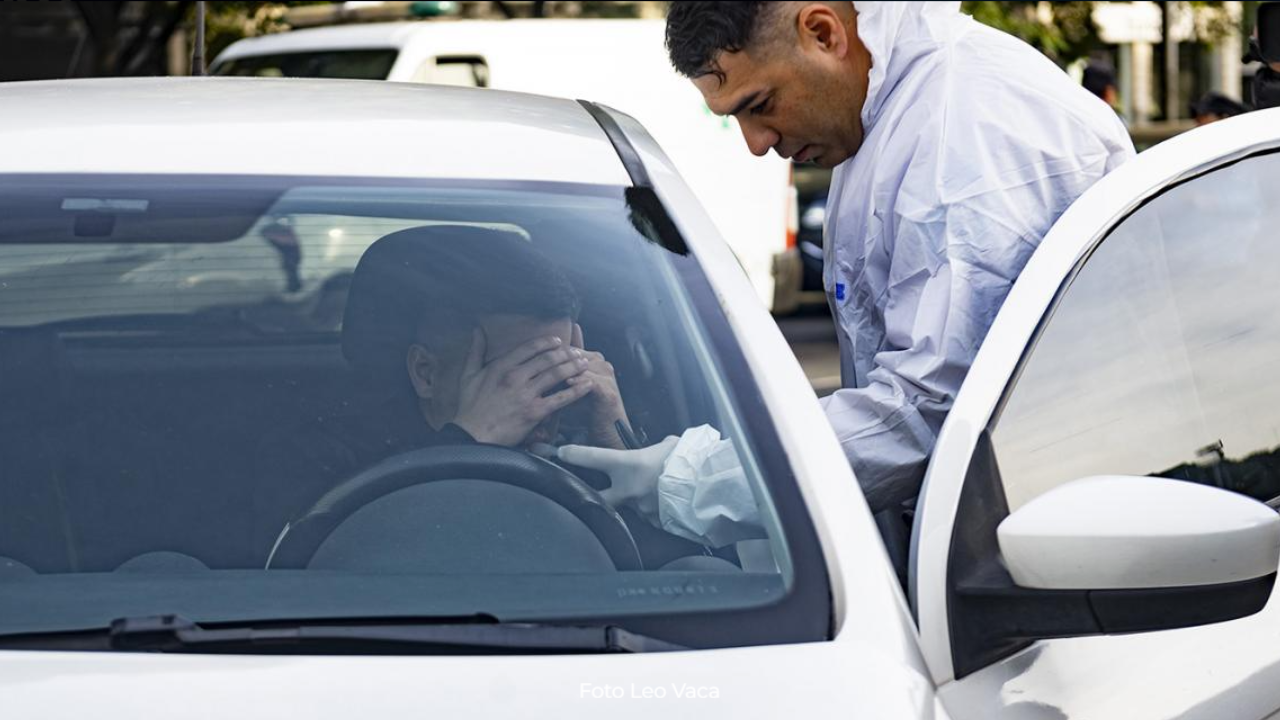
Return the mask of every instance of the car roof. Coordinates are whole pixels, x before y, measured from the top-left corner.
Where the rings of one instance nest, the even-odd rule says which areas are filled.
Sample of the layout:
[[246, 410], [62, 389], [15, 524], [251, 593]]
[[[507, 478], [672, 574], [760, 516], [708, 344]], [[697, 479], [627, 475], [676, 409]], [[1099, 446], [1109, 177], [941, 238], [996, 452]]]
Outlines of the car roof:
[[620, 34], [635, 35], [646, 38], [656, 32], [660, 39], [664, 25], [664, 20], [606, 19], [573, 20], [520, 19], [510, 20], [411, 21], [357, 24], [302, 29], [242, 39], [229, 46], [216, 58], [217, 63], [241, 57], [321, 50], [393, 48], [402, 49], [416, 43], [466, 43], [478, 46], [494, 46], [527, 38], [531, 41], [557, 43], [597, 37], [601, 34], [615, 38]]
[[630, 185], [629, 177], [608, 138], [588, 112], [575, 101], [494, 90], [372, 81], [201, 77], [39, 81], [0, 84], [0, 104], [7, 116], [0, 133], [6, 152], [0, 155], [0, 173], [119, 173], [275, 175], [543, 181], [611, 185]]
[[218, 56], [217, 62], [246, 55], [254, 55], [295, 52], [321, 48], [328, 49], [359, 48], [401, 48], [409, 42], [417, 32], [435, 23], [405, 22], [391, 22], [345, 25], [301, 29], [242, 39], [230, 45]]

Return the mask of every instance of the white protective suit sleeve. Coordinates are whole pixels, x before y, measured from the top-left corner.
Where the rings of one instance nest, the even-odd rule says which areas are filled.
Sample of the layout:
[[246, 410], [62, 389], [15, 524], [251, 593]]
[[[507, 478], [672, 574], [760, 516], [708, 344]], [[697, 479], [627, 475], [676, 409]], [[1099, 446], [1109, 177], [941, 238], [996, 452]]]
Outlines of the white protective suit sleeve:
[[657, 485], [658, 513], [656, 525], [669, 532], [706, 545], [718, 547], [739, 541], [766, 537], [761, 522], [759, 510], [733, 442], [724, 438], [708, 424], [685, 430], [664, 464]]

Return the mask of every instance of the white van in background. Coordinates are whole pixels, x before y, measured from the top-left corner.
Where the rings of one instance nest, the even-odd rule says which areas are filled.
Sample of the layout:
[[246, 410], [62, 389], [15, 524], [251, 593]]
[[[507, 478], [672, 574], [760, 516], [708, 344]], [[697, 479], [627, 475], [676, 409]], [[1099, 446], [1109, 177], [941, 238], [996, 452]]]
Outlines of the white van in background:
[[797, 201], [790, 163], [773, 154], [761, 159], [749, 154], [734, 120], [712, 115], [694, 86], [671, 69], [664, 48], [663, 20], [538, 20], [405, 22], [343, 25], [269, 35], [237, 41], [216, 58], [210, 72], [217, 75], [329, 77], [477, 86], [589, 100], [616, 108], [640, 120], [666, 151], [731, 246], [763, 302], [776, 314], [792, 313], [799, 305], [803, 270], [796, 245]]

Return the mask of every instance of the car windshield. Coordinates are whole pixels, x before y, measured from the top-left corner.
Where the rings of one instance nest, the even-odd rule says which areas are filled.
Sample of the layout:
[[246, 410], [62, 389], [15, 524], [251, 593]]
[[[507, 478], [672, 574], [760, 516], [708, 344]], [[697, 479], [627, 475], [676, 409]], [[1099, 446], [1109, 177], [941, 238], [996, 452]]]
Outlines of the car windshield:
[[[653, 199], [632, 189], [561, 184], [290, 177], [0, 176], [0, 635], [100, 628], [117, 619], [176, 614], [198, 623], [480, 616], [518, 622], [610, 622], [696, 648], [817, 639], [827, 631], [826, 591], [812, 529], [760, 400], [701, 270]], [[604, 502], [617, 488], [599, 465], [560, 457], [564, 445], [610, 451], [667, 443], [648, 467], [664, 488], [625, 503]], [[521, 426], [527, 404], [573, 396], [589, 374], [586, 395]], [[739, 477], [737, 497], [696, 497], [699, 481]], [[671, 523], [680, 512], [711, 519], [707, 525]], [[581, 348], [584, 363], [547, 349]]]

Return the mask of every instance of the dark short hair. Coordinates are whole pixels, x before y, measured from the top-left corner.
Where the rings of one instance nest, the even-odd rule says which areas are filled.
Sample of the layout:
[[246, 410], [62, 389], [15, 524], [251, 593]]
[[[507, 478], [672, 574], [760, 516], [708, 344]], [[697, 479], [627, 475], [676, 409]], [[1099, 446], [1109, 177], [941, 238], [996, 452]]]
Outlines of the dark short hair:
[[760, 36], [762, 19], [768, 16], [768, 7], [777, 3], [768, 1], [720, 1], [676, 0], [670, 3], [665, 30], [665, 45], [674, 68], [685, 77], [693, 78], [708, 74], [724, 77], [714, 63], [720, 52], [736, 52], [749, 48]]
[[1107, 87], [1116, 87], [1116, 72], [1109, 64], [1101, 63], [1091, 63], [1083, 70], [1082, 84], [1087, 90], [1099, 98], [1103, 98]]
[[365, 251], [353, 275], [343, 326], [343, 350], [350, 361], [360, 364], [384, 365], [403, 362], [405, 349], [424, 335], [446, 342], [471, 331], [486, 316], [508, 314], [544, 320], [577, 319], [580, 307], [578, 297], [566, 275], [521, 235], [510, 231], [475, 226], [439, 225], [406, 229], [381, 238]]
[[1225, 118], [1242, 114], [1248, 111], [1247, 106], [1219, 92], [1210, 91], [1194, 102], [1190, 103], [1189, 108], [1192, 116], [1209, 115], [1214, 115]]

